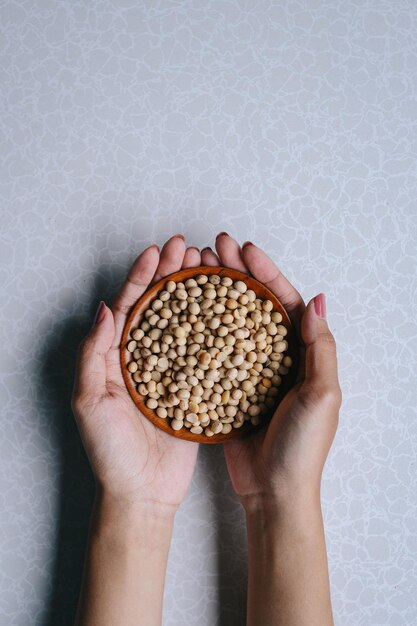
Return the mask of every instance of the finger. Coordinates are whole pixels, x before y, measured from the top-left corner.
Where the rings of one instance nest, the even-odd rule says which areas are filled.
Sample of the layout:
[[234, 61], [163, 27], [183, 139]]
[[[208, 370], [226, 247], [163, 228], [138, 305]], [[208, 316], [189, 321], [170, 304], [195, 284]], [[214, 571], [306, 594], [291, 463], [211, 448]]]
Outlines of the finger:
[[340, 393], [340, 388], [338, 379], [336, 346], [334, 338], [328, 326], [326, 319], [326, 313], [325, 298], [324, 294], [319, 294], [309, 302], [305, 311], [302, 321], [302, 335], [305, 345], [305, 380], [316, 394], [325, 393], [334, 394], [336, 398]]
[[242, 254], [245, 264], [252, 275], [259, 281], [267, 286], [276, 296], [281, 301], [295, 327], [298, 334], [300, 336], [301, 319], [305, 309], [305, 304], [300, 294], [285, 276], [281, 272], [275, 264], [265, 252], [250, 242], [246, 242], [242, 247]]
[[195, 247], [188, 247], [185, 252], [185, 253], [182, 265], [182, 269], [197, 267], [201, 264], [201, 255], [199, 249]]
[[175, 235], [168, 240], [164, 245], [161, 251], [159, 263], [152, 281], [153, 284], [164, 277], [181, 269], [185, 254], [186, 249], [183, 235]]
[[243, 272], [248, 273], [248, 270], [242, 258], [242, 252], [240, 246], [237, 241], [224, 232], [217, 234], [216, 243], [216, 249], [222, 265]]
[[207, 247], [202, 250], [201, 255], [201, 259], [202, 265], [209, 266], [218, 266], [222, 265], [218, 257], [210, 247]]
[[155, 244], [146, 249], [137, 257], [130, 270], [124, 283], [121, 288], [112, 305], [112, 311], [114, 316], [115, 332], [113, 347], [118, 347], [127, 315], [131, 308], [148, 287], [157, 269], [160, 256], [159, 249]]
[[115, 329], [113, 316], [111, 310], [106, 306], [104, 302], [100, 302], [94, 323], [90, 331], [81, 344], [78, 351], [77, 356], [72, 402], [74, 411], [77, 412], [84, 406], [94, 404], [95, 399], [99, 399], [106, 391], [106, 358], [113, 341]]

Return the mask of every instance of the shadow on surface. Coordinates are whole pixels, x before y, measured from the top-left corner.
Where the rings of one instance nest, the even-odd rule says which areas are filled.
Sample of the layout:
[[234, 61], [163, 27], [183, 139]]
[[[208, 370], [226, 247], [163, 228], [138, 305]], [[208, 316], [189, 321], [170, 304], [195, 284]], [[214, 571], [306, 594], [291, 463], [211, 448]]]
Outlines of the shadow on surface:
[[[60, 458], [59, 476], [57, 480], [59, 492], [59, 501], [54, 559], [45, 614], [36, 626], [73, 626], [78, 601], [87, 541], [90, 514], [94, 491], [94, 480], [78, 432], [70, 405], [77, 347], [88, 331], [100, 298], [110, 303], [124, 278], [125, 268], [103, 264], [96, 272], [89, 294], [89, 315], [66, 317], [59, 326], [54, 326], [46, 340], [39, 358], [43, 366], [40, 372], [35, 399], [53, 445], [59, 448]], [[232, 489], [223, 454], [222, 446], [200, 446], [200, 454], [207, 471], [208, 488], [212, 501], [216, 531], [218, 606], [217, 626], [244, 626], [246, 617], [246, 537], [243, 511]]]
[[94, 489], [93, 477], [77, 429], [70, 405], [77, 348], [82, 338], [88, 331], [98, 303], [102, 298], [109, 304], [124, 277], [124, 269], [102, 265], [95, 274], [89, 296], [89, 317], [66, 317], [59, 326], [55, 326], [47, 338], [38, 361], [44, 364], [39, 374], [39, 380], [36, 395], [38, 399], [38, 411], [43, 416], [52, 444], [59, 448], [60, 456], [60, 474], [57, 480], [59, 492], [59, 503], [57, 521], [56, 541], [48, 602], [44, 616], [38, 626], [72, 626], [74, 622], [82, 574], [89, 521]]
[[216, 534], [217, 575], [218, 597], [218, 619], [215, 626], [244, 626], [246, 622], [247, 572], [247, 543], [244, 513], [239, 501], [233, 490], [228, 474], [223, 452], [223, 445], [201, 445], [199, 453], [205, 466], [209, 490], [213, 505]]

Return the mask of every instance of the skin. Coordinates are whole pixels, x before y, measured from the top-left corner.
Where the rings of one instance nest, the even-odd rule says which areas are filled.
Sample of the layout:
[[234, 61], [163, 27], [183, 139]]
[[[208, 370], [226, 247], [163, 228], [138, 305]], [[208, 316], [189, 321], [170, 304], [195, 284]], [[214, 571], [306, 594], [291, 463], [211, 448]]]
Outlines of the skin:
[[228, 234], [220, 234], [216, 241], [217, 259], [212, 252], [202, 255], [202, 262], [215, 263], [245, 271], [269, 287], [285, 307], [296, 329], [300, 342], [301, 366], [296, 384], [280, 404], [269, 425], [247, 439], [232, 441], [223, 447], [233, 486], [245, 509], [248, 533], [248, 625], [279, 626], [329, 626], [333, 624], [325, 543], [320, 502], [320, 484], [323, 467], [336, 431], [342, 397], [338, 380], [335, 342], [325, 319], [317, 315], [314, 300], [322, 304], [323, 294], [310, 301], [306, 307], [302, 297], [262, 250], [250, 243], [241, 247]]
[[167, 241], [161, 251], [155, 246], [149, 247], [136, 260], [111, 308], [104, 307], [104, 317], [92, 329], [80, 346], [72, 404], [78, 427], [96, 479], [97, 493], [91, 524], [89, 546], [77, 622], [81, 626], [133, 625], [144, 624], [151, 626], [161, 623], [163, 589], [167, 558], [175, 513], [186, 494], [195, 467], [198, 445], [171, 436], [156, 428], [143, 416], [132, 402], [123, 381], [119, 360], [119, 343], [128, 311], [149, 285], [163, 277], [180, 269], [201, 264], [200, 253], [194, 249], [187, 249], [181, 235]]
[[130, 308], [150, 284], [182, 268], [202, 265], [221, 265], [249, 273], [269, 287], [285, 306], [298, 333], [302, 366], [295, 386], [280, 404], [269, 425], [247, 439], [236, 440], [224, 445], [224, 451], [232, 484], [245, 510], [248, 534], [248, 626], [328, 626], [333, 624], [329, 588], [326, 553], [320, 503], [320, 485], [322, 470], [336, 430], [341, 397], [337, 374], [335, 343], [325, 320], [317, 314], [315, 304], [322, 305], [324, 296], [319, 295], [306, 306], [300, 295], [263, 251], [252, 244], [241, 246], [224, 232], [216, 239], [216, 250], [187, 248], [181, 235], [171, 238], [160, 251], [153, 245], [138, 257], [112, 307], [103, 307], [98, 320], [80, 347], [72, 405], [79, 429], [97, 481], [97, 494], [92, 519], [85, 573], [77, 620], [78, 626], [161, 624], [162, 600], [167, 558], [175, 513], [186, 494], [196, 462], [197, 445], [170, 436], [149, 423], [131, 401], [122, 378], [118, 352], [122, 330]]

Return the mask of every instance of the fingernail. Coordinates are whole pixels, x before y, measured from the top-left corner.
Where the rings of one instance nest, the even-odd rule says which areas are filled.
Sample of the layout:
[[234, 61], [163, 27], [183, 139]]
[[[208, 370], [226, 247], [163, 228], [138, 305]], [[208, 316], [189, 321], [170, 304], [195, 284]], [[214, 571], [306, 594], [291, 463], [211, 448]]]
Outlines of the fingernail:
[[93, 325], [94, 326], [100, 323], [104, 318], [106, 309], [104, 301], [100, 301], [94, 318]]
[[212, 252], [212, 248], [210, 247], [206, 247], [202, 249], [201, 252], [202, 253], [206, 251], [208, 251]]
[[218, 234], [216, 237], [216, 239], [220, 237], [221, 236], [229, 236], [227, 232], [223, 231], [219, 233]]
[[323, 293], [319, 293], [314, 299], [314, 305], [315, 311], [319, 318], [326, 319], [326, 301], [325, 296]]
[[185, 240], [185, 239], [184, 235], [181, 234], [177, 234], [172, 237], [173, 238], [181, 238], [184, 242]]
[[196, 250], [198, 252], [200, 251], [198, 247], [194, 246], [190, 246], [186, 249], [191, 250]]
[[155, 248], [159, 253], [160, 251], [160, 249], [158, 245], [157, 244], [153, 244], [149, 246], [148, 246], [147, 250], [153, 248]]
[[255, 244], [251, 243], [253, 242], [247, 241], [242, 244], [242, 248], [249, 247], [247, 246], [252, 246]]

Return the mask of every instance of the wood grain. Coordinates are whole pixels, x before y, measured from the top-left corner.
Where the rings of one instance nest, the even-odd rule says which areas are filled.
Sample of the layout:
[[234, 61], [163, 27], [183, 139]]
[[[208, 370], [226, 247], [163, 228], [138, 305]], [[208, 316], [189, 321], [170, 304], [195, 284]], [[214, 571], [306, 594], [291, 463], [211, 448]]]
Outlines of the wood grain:
[[[123, 330], [120, 348], [120, 360], [123, 377], [130, 396], [140, 412], [156, 426], [172, 436], [200, 443], [213, 444], [224, 443], [233, 439], [245, 437], [258, 430], [269, 421], [279, 403], [288, 391], [295, 383], [299, 360], [297, 336], [294, 328], [286, 311], [281, 303], [277, 298], [267, 287], [248, 275], [234, 269], [212, 266], [200, 266], [182, 270], [165, 277], [150, 287], [139, 299], [132, 309], [128, 317]], [[283, 382], [279, 388], [276, 405], [272, 408], [269, 416], [263, 418], [260, 426], [253, 426], [248, 420], [240, 429], [234, 429], [228, 434], [219, 434], [208, 437], [203, 434], [193, 434], [185, 427], [178, 431], [174, 431], [170, 426], [170, 418], [159, 418], [153, 410], [148, 408], [145, 403], [145, 397], [138, 392], [131, 373], [127, 370], [127, 366], [132, 357], [126, 347], [130, 337], [130, 331], [137, 328], [144, 313], [168, 280], [183, 282], [189, 278], [194, 278], [200, 274], [211, 275], [215, 274], [230, 277], [233, 281], [242, 280], [256, 293], [258, 298], [271, 300], [273, 304], [273, 310], [282, 314], [282, 323], [287, 329], [288, 333], [285, 338], [289, 346], [286, 354], [292, 358], [293, 364], [288, 374], [282, 377]]]

